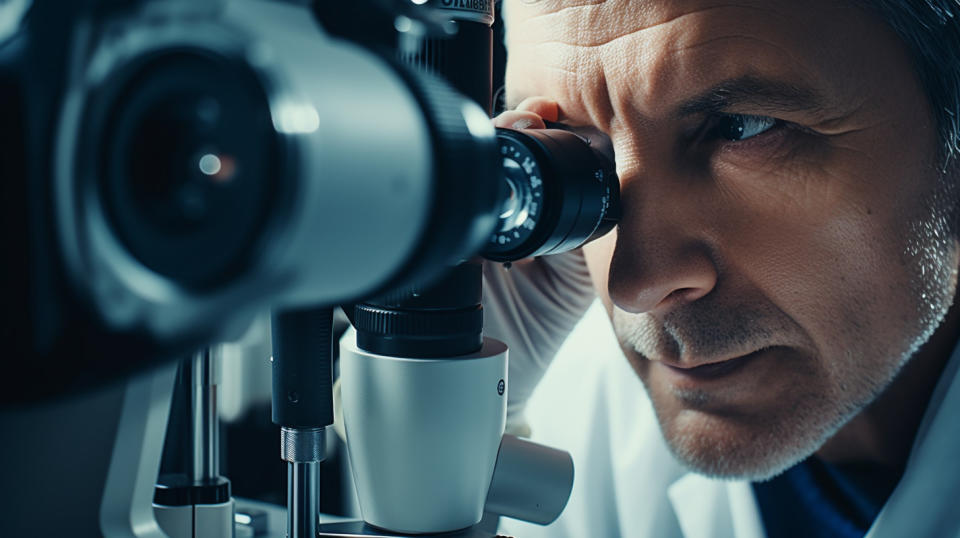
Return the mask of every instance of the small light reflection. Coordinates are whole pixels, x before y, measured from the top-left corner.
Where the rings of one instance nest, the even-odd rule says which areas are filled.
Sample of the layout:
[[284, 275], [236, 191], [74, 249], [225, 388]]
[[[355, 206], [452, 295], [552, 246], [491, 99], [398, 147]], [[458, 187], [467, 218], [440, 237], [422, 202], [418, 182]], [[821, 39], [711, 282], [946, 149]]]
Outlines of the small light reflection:
[[208, 153], [202, 156], [199, 161], [199, 168], [202, 173], [209, 176], [213, 176], [219, 173], [222, 168], [222, 164], [220, 158], [213, 154]]
[[320, 119], [316, 109], [309, 105], [301, 105], [290, 103], [284, 103], [277, 107], [277, 112], [274, 118], [274, 126], [279, 132], [289, 134], [309, 134], [318, 130], [320, 125]]
[[228, 155], [218, 155], [211, 153], [206, 153], [199, 158], [198, 165], [200, 171], [216, 183], [226, 183], [233, 179], [236, 170], [236, 164], [234, 159]]

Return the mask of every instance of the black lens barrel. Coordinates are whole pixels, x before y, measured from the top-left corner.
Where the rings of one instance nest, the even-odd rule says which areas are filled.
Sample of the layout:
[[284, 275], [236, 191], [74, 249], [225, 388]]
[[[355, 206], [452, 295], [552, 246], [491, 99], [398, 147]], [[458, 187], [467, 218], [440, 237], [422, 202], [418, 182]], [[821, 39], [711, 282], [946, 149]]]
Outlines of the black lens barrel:
[[369, 352], [387, 356], [419, 358], [451, 358], [468, 355], [482, 348], [482, 265], [478, 262], [468, 262], [450, 268], [445, 275], [430, 284], [405, 286], [356, 306], [353, 321], [357, 331], [357, 346]]
[[611, 230], [619, 218], [619, 183], [612, 162], [604, 155], [590, 146], [588, 141], [569, 131], [558, 129], [511, 130], [497, 129], [503, 165], [513, 182], [526, 181], [525, 189], [532, 194], [525, 203], [526, 219], [513, 228], [495, 232], [481, 254], [488, 259], [496, 261], [512, 261], [530, 257], [569, 251]]

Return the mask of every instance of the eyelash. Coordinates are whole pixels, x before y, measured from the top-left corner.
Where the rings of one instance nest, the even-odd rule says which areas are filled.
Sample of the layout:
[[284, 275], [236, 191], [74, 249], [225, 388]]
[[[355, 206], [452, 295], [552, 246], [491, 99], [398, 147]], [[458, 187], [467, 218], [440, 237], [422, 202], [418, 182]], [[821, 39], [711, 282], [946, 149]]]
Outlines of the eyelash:
[[[761, 137], [785, 126], [785, 122], [774, 117], [745, 114], [716, 114], [707, 121], [704, 138], [712, 140], [716, 140], [731, 144], [737, 144]], [[758, 130], [760, 131], [741, 138], [733, 137]]]
[[[755, 149], [759, 151], [781, 139], [777, 135], [789, 128], [796, 126], [788, 122], [768, 116], [745, 114], [715, 113], [707, 118], [695, 137], [700, 143], [717, 143], [728, 147], [732, 150], [742, 150]], [[732, 119], [746, 120], [755, 122], [765, 120], [770, 123], [769, 127], [760, 132], [738, 140], [731, 139], [721, 132], [723, 127], [722, 122]], [[592, 137], [580, 133], [576, 129], [563, 124], [547, 122], [549, 128], [557, 128], [570, 131], [584, 139], [587, 143], [606, 154], [611, 153], [608, 158], [613, 158], [612, 151], [605, 151], [604, 147], [593, 143]]]

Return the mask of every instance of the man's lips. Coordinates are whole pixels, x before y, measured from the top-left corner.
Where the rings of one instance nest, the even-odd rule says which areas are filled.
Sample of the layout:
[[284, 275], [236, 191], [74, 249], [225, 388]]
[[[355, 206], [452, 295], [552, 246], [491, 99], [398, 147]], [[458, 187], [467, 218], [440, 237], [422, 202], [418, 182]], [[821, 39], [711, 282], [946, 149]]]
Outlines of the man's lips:
[[753, 361], [757, 356], [768, 348], [764, 348], [748, 354], [712, 362], [701, 362], [698, 364], [681, 364], [670, 361], [659, 361], [665, 366], [673, 371], [689, 377], [705, 380], [719, 378], [733, 373], [743, 368]]

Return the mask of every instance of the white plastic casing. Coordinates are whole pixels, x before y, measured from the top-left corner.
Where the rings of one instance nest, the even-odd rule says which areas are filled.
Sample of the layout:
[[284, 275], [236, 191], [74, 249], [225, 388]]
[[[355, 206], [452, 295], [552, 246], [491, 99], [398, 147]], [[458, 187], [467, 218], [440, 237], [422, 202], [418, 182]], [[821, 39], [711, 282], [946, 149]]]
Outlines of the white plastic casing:
[[341, 343], [341, 375], [344, 422], [351, 464], [363, 520], [377, 527], [402, 533], [438, 533], [466, 528], [480, 521], [497, 458], [506, 417], [507, 346], [497, 340], [485, 339], [481, 350], [473, 355], [443, 359], [418, 359], [389, 357], [368, 353], [357, 348], [355, 338], [345, 338]]

